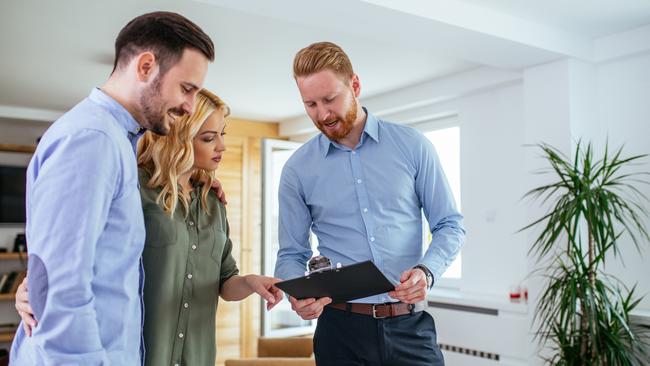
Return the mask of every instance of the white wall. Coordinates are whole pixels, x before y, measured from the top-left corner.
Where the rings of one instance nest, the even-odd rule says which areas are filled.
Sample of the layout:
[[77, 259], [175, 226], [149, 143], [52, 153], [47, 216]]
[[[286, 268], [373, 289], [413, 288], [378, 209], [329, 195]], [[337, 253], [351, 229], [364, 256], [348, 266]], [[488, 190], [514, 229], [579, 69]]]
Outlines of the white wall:
[[510, 286], [522, 282], [527, 273], [525, 258], [527, 248], [523, 235], [514, 235], [523, 226], [524, 208], [520, 200], [525, 188], [522, 179], [525, 173], [523, 147], [524, 128], [523, 119], [523, 99], [522, 86], [517, 84], [462, 98], [458, 103], [461, 134], [461, 192], [463, 212], [467, 231], [467, 241], [463, 251], [463, 277], [461, 289], [465, 291], [493, 294], [498, 297], [507, 298]]
[[[624, 151], [627, 155], [650, 154], [650, 53], [647, 53], [599, 65], [597, 69], [597, 109], [603, 133], [607, 135], [611, 146], [617, 147], [625, 144]], [[637, 295], [647, 295], [638, 308], [650, 311], [650, 245], [647, 241], [643, 243], [643, 255], [639, 256], [631, 241], [625, 237], [621, 250], [621, 256], [624, 260], [624, 265], [610, 257], [606, 271], [614, 274], [630, 286], [638, 282]], [[645, 165], [637, 167], [638, 171], [650, 172], [650, 157], [645, 157]], [[650, 198], [650, 185], [640, 186], [642, 192]], [[650, 228], [650, 219], [645, 219], [646, 226]], [[650, 211], [650, 205], [646, 201], [645, 208]]]
[[[601, 156], [607, 139], [610, 149], [624, 145], [625, 156], [650, 153], [650, 104], [648, 100], [650, 89], [650, 52], [594, 65], [574, 60], [564, 60], [528, 69], [524, 73], [526, 117], [526, 139], [528, 143], [539, 138], [551, 143], [567, 153], [579, 140], [593, 142], [596, 147], [596, 158]], [[623, 237], [618, 245], [622, 252], [619, 259], [610, 256], [606, 271], [622, 280], [628, 286], [638, 285], [637, 295], [650, 294], [650, 243], [646, 241], [641, 244], [644, 255], [640, 256], [629, 237]], [[644, 165], [635, 167], [634, 171], [650, 172], [650, 158], [646, 158]], [[646, 297], [637, 309], [650, 311], [650, 297]], [[538, 178], [529, 175], [527, 179], [531, 186], [539, 186]], [[650, 185], [637, 186], [646, 196], [650, 197]], [[650, 219], [646, 218], [644, 223], [650, 228]], [[650, 210], [650, 205], [646, 201], [645, 208]], [[528, 213], [538, 213], [532, 208]], [[563, 121], [559, 125], [552, 121]], [[526, 165], [535, 166], [534, 162]]]

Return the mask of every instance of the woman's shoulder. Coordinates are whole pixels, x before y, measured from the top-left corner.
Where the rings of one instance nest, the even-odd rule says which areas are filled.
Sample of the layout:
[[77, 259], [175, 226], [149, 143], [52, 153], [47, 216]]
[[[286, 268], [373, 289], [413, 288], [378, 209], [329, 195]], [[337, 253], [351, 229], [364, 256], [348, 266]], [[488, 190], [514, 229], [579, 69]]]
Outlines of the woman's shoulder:
[[151, 178], [151, 173], [147, 170], [141, 167], [138, 170], [139, 187], [142, 199], [144, 203], [148, 201], [155, 201], [157, 197], [160, 190], [159, 188], [152, 188], [148, 185]]
[[138, 174], [139, 182], [142, 186], [142, 183], [147, 182], [151, 177], [151, 173], [146, 169], [142, 167], [138, 167]]
[[202, 189], [208, 189], [207, 198], [207, 202], [210, 207], [215, 207], [219, 209], [221, 211], [225, 212], [226, 207], [225, 206], [218, 197], [216, 193], [212, 188], [203, 186]]
[[[227, 221], [227, 212], [226, 207], [221, 201], [214, 190], [208, 187], [208, 191], [206, 199], [207, 208], [209, 213], [209, 215], [213, 217], [212, 219], [217, 221], [221, 223], [221, 225], [226, 225]], [[203, 185], [200, 189], [206, 189]]]

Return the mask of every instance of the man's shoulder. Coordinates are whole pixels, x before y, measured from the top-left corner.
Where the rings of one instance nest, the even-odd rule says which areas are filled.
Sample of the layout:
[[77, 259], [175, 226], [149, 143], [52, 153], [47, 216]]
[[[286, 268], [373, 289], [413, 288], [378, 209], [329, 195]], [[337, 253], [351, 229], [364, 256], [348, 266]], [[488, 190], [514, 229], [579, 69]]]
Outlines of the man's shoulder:
[[47, 132], [47, 134], [54, 138], [66, 136], [73, 136], [83, 132], [93, 131], [107, 136], [114, 137], [119, 134], [119, 129], [117, 129], [117, 122], [115, 118], [110, 112], [86, 98], [55, 121]]
[[391, 137], [395, 138], [413, 140], [419, 140], [425, 137], [420, 132], [412, 127], [407, 125], [378, 119], [377, 121], [378, 123], [380, 134], [383, 133], [387, 134]]
[[415, 161], [424, 147], [426, 150], [431, 144], [427, 138], [421, 132], [410, 126], [403, 124], [378, 120], [379, 128], [379, 145], [380, 149], [395, 151], [399, 151], [404, 157]]
[[303, 166], [306, 164], [313, 164], [317, 160], [324, 156], [321, 150], [321, 138], [322, 134], [319, 133], [299, 147], [290, 157], [285, 164], [285, 167], [296, 168]]
[[77, 158], [104, 159], [111, 157], [118, 159], [126, 151], [130, 151], [130, 147], [124, 131], [120, 131], [117, 121], [113, 115], [105, 109], [90, 101], [86, 98], [54, 122], [43, 135], [38, 143], [35, 156], [49, 156], [62, 146], [74, 147], [74, 151], [87, 152], [83, 155]]

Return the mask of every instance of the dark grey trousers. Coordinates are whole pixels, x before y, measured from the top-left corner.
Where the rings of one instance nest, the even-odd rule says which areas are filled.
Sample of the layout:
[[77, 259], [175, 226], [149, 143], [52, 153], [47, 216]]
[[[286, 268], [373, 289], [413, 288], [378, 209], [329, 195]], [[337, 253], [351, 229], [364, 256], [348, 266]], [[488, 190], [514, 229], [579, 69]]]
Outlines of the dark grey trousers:
[[371, 316], [352, 313], [341, 310], [326, 307], [318, 320], [317, 326], [314, 337], [314, 352], [317, 366], [444, 366], [443, 356], [437, 344], [435, 324], [431, 315], [423, 311], [410, 315], [405, 315], [393, 318], [375, 319]]

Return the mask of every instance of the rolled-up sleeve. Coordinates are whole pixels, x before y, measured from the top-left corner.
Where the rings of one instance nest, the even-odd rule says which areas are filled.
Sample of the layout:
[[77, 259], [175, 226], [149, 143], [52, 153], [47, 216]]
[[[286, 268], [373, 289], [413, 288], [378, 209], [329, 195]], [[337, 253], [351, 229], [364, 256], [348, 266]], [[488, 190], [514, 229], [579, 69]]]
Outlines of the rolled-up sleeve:
[[[230, 228], [227, 222], [226, 227], [227, 239], [225, 245], [222, 255], [220, 270], [220, 276], [219, 285], [220, 289], [227, 280], [234, 276], [239, 274], [239, 270], [235, 259], [232, 254], [233, 245], [230, 236]], [[225, 209], [224, 211], [224, 217], [225, 215]]]

